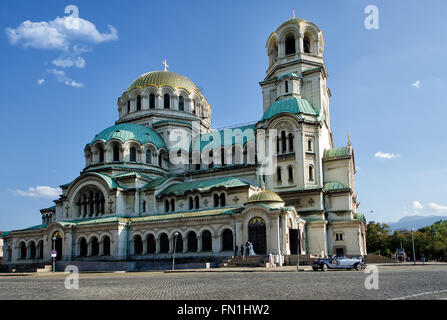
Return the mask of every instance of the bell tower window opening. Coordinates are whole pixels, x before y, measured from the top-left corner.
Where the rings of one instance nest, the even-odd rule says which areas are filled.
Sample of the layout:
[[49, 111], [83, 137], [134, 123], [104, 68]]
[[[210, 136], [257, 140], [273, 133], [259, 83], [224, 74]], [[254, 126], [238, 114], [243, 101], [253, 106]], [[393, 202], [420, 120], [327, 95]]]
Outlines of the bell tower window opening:
[[294, 138], [292, 133], [289, 133], [288, 136], [289, 148], [289, 152], [293, 152], [294, 150]]
[[164, 97], [164, 108], [166, 109], [170, 109], [170, 98], [169, 94], [165, 94]]
[[310, 39], [308, 35], [305, 35], [303, 41], [303, 47], [304, 53], [311, 53], [310, 46]]
[[104, 150], [102, 146], [100, 146], [99, 149], [99, 162], [102, 163], [104, 162]]
[[120, 160], [120, 154], [119, 154], [120, 152], [119, 147], [115, 145], [113, 148], [113, 161], [115, 162], [119, 162]]
[[149, 108], [151, 109], [155, 109], [155, 96], [152, 92], [152, 94], [150, 94], [149, 99]]
[[286, 153], [286, 145], [287, 147], [286, 138], [286, 133], [287, 132], [283, 131], [281, 133], [281, 147], [282, 145], [281, 151], [282, 153]]
[[313, 166], [310, 166], [308, 167], [309, 181], [313, 181], [314, 180], [313, 173]]
[[293, 54], [297, 53], [296, 52], [295, 45], [295, 38], [293, 34], [291, 34], [287, 36], [285, 42], [286, 55]]
[[288, 93], [289, 90], [288, 81], [285, 81], [285, 93]]
[[281, 183], [282, 179], [281, 173], [281, 169], [279, 166], [277, 169], [277, 179], [278, 183]]
[[288, 169], [288, 178], [289, 182], [293, 182], [293, 167], [289, 166]]
[[311, 152], [312, 152], [312, 141], [310, 138], [307, 142], [308, 146], [308, 151]]
[[184, 100], [183, 96], [180, 96], [179, 99], [179, 109], [180, 111], [184, 111]]
[[139, 94], [137, 97], [137, 111], [140, 111], [141, 109], [141, 97]]

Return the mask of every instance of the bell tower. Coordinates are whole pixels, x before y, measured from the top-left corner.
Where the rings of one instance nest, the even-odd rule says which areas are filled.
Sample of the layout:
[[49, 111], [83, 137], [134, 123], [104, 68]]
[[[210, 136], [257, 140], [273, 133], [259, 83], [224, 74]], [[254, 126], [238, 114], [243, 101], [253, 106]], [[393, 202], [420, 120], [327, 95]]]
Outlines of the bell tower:
[[303, 19], [294, 17], [282, 23], [268, 38], [266, 45], [268, 59], [269, 63], [265, 79], [260, 83], [263, 93], [263, 110], [264, 112], [277, 100], [293, 96], [305, 99], [316, 109], [324, 112], [328, 122], [329, 120], [329, 102], [330, 92], [326, 85], [327, 73], [323, 57], [324, 47], [324, 41], [323, 32], [313, 23]]

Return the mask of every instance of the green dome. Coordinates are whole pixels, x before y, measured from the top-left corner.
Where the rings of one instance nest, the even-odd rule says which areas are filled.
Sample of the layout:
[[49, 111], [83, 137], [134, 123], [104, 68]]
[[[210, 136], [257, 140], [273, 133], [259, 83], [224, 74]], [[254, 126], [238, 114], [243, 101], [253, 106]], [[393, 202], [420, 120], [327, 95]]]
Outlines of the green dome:
[[265, 112], [261, 120], [262, 121], [267, 120], [281, 113], [287, 113], [300, 114], [300, 113], [312, 115], [318, 115], [318, 113], [308, 101], [304, 99], [296, 97], [291, 98], [279, 100], [273, 103]]
[[267, 190], [261, 190], [250, 196], [246, 204], [254, 203], [269, 202], [279, 202], [284, 203], [283, 199], [277, 194], [271, 191]]
[[170, 86], [173, 90], [182, 89], [186, 90], [190, 94], [194, 92], [203, 97], [200, 91], [194, 83], [188, 78], [182, 75], [173, 72], [167, 71], [154, 71], [142, 75], [138, 78], [128, 87], [127, 92], [130, 93], [133, 89], [137, 88], [144, 89], [150, 86], [153, 86], [159, 88], [165, 86]]
[[135, 140], [139, 142], [143, 145], [147, 143], [152, 143], [158, 148], [166, 148], [165, 142], [161, 136], [157, 132], [150, 128], [145, 126], [131, 123], [125, 123], [112, 126], [104, 130], [97, 135], [90, 144], [91, 147], [96, 141], [102, 141], [105, 143], [113, 139], [117, 139], [123, 142], [130, 140]]

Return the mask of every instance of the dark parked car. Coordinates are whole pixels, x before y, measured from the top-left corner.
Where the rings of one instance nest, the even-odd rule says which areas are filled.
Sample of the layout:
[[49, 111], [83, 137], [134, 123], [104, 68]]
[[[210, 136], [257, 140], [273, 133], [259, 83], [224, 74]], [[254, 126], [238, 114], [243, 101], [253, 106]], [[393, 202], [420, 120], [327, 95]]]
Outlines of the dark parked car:
[[355, 269], [360, 271], [367, 267], [363, 257], [352, 257], [348, 258], [343, 256], [340, 257], [326, 258], [322, 258], [314, 260], [312, 267], [313, 271], [317, 271], [320, 269], [324, 271], [328, 271], [330, 269], [349, 269], [347, 270]]

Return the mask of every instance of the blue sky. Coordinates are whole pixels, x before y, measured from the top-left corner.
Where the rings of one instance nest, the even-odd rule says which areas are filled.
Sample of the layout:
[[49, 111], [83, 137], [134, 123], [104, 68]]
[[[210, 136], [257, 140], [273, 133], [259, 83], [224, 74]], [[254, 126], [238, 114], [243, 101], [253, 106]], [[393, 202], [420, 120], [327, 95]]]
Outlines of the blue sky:
[[[78, 176], [84, 165], [83, 148], [98, 132], [114, 123], [117, 118], [117, 99], [134, 79], [145, 72], [163, 69], [161, 61], [167, 57], [170, 70], [188, 76], [200, 87], [213, 108], [213, 128], [258, 120], [262, 115], [262, 97], [258, 82], [264, 79], [268, 61], [265, 44], [270, 33], [291, 16], [294, 7], [297, 16], [314, 22], [323, 30], [326, 43], [324, 56], [329, 75], [328, 85], [333, 95], [330, 106], [332, 126], [336, 146], [346, 145], [346, 135], [350, 131], [357, 166], [356, 189], [360, 203], [359, 211], [365, 213], [368, 220], [395, 221], [406, 215], [447, 215], [447, 168], [445, 164], [447, 145], [444, 130], [447, 113], [444, 96], [447, 89], [445, 54], [447, 50], [445, 16], [447, 2], [443, 1], [352, 0], [342, 1], [246, 1], [56, 1], [1, 1], [0, 6], [0, 91], [2, 98], [0, 104], [2, 150], [0, 161], [0, 230], [23, 228], [40, 223], [39, 209], [53, 205], [51, 191]], [[36, 48], [19, 39], [15, 43], [8, 28], [16, 31], [25, 21], [48, 22], [67, 15], [63, 11], [67, 5], [77, 5], [80, 18], [90, 22], [84, 35], [71, 37], [68, 42], [55, 41]], [[379, 30], [368, 30], [364, 27], [365, 7], [372, 4], [379, 8]], [[38, 186], [51, 187], [34, 189]]]

